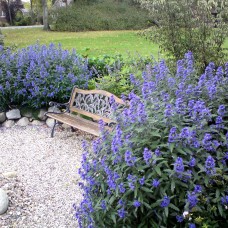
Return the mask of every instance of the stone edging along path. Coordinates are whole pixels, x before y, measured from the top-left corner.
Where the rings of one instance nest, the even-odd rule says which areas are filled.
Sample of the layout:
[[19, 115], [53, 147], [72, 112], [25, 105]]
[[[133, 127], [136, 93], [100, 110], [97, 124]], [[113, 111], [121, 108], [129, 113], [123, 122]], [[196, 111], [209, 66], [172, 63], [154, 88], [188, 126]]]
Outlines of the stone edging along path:
[[[13, 109], [6, 112], [0, 112], [0, 126], [4, 127], [9, 128], [15, 125], [19, 126], [24, 127], [28, 125], [40, 126], [45, 124], [49, 127], [52, 127], [54, 123], [54, 120], [45, 116], [46, 111], [51, 112], [56, 111], [54, 112], [59, 112], [61, 111], [57, 108], [51, 107], [47, 109], [44, 109], [34, 110], [27, 108], [22, 108], [21, 110], [17, 109]], [[63, 125], [63, 128], [67, 128], [67, 126]]]

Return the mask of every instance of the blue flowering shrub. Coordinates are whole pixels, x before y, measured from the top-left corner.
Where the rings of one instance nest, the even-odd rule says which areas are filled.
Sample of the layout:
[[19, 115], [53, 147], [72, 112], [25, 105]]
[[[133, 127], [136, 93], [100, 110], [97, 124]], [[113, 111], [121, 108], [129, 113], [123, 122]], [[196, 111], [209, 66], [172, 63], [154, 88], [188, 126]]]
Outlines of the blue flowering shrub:
[[80, 88], [86, 88], [91, 74], [87, 62], [77, 55], [75, 51], [70, 52], [61, 48], [61, 46], [56, 47], [53, 43], [48, 46], [38, 44], [13, 52], [9, 49], [4, 51], [2, 46], [0, 46], [0, 108], [3, 109], [10, 105], [22, 105], [37, 108], [47, 106], [49, 101], [52, 100], [62, 102], [67, 101], [70, 95], [72, 87], [76, 85]]
[[[212, 62], [199, 78], [194, 69], [194, 62], [192, 54], [188, 52], [184, 59], [177, 62], [177, 68], [175, 76], [171, 74], [163, 60], [154, 66], [148, 66], [140, 81], [131, 74], [131, 81], [135, 88], [126, 99], [129, 104], [123, 111], [116, 116], [118, 122], [114, 132], [109, 133], [104, 130], [104, 125], [101, 121], [102, 136], [92, 143], [92, 147], [88, 146], [86, 142], [83, 144], [84, 150], [81, 167], [79, 171], [82, 180], [79, 184], [83, 190], [83, 199], [79, 205], [75, 205], [76, 214], [80, 227], [151, 227], [155, 228], [168, 227], [226, 227], [228, 219], [228, 91], [228, 63], [223, 67], [216, 68]], [[115, 111], [116, 106], [113, 101], [112, 106]]]

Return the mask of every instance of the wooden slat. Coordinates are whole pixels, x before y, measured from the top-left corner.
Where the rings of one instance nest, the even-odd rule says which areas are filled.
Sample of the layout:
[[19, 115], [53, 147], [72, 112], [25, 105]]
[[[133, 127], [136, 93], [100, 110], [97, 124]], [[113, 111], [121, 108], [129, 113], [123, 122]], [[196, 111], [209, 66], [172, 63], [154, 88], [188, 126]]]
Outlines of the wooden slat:
[[[59, 114], [48, 113], [47, 116], [51, 118], [55, 119], [60, 122], [63, 123], [67, 124], [73, 127], [89, 133], [94, 135], [99, 136], [100, 134], [99, 126], [98, 123], [97, 123], [87, 120], [75, 115], [69, 113]], [[108, 130], [111, 131], [112, 129], [108, 127], [104, 127]]]
[[79, 109], [75, 107], [71, 107], [70, 110], [71, 112], [75, 112], [92, 118], [95, 120], [100, 120], [101, 118], [104, 122], [108, 123], [115, 122], [115, 121], [106, 117], [103, 117], [97, 114], [91, 113], [84, 110]]

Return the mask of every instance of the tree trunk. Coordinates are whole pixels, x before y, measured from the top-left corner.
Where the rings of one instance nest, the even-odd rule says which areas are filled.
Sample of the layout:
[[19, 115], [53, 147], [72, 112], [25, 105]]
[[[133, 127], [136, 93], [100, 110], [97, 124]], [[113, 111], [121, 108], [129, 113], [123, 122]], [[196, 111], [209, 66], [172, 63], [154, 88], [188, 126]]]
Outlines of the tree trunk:
[[48, 13], [47, 0], [42, 0], [43, 14], [43, 26], [44, 24], [43, 30], [47, 30], [46, 31], [50, 30], [50, 28], [48, 22]]
[[4, 46], [4, 42], [3, 39], [4, 37], [2, 33], [1, 28], [0, 29], [0, 46]]
[[10, 0], [8, 0], [7, 4], [8, 8], [9, 17], [10, 21], [10, 25], [13, 25], [12, 17], [10, 7]]
[[31, 14], [30, 12], [31, 17], [32, 25], [35, 24], [36, 20], [36, 19], [33, 9], [33, 0], [30, 0], [30, 6]]

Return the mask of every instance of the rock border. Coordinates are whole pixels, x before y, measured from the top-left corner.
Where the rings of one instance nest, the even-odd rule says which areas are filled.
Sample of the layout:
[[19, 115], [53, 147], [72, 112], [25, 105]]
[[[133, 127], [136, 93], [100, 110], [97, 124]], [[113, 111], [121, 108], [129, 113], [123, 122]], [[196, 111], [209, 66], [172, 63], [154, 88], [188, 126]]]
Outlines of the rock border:
[[[53, 107], [51, 107], [47, 109], [43, 109], [33, 110], [29, 108], [23, 108], [20, 110], [17, 108], [4, 112], [0, 112], [0, 127], [4, 127], [8, 128], [12, 127], [16, 125], [18, 126], [25, 127], [28, 125], [32, 125], [37, 126], [46, 125], [51, 128], [54, 124], [54, 120], [51, 118], [47, 118], [45, 115], [46, 111], [51, 112], [53, 111]], [[54, 112], [60, 112], [60, 110], [59, 109], [55, 108]]]

